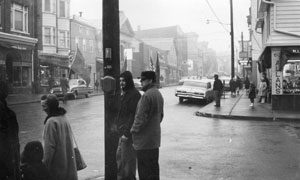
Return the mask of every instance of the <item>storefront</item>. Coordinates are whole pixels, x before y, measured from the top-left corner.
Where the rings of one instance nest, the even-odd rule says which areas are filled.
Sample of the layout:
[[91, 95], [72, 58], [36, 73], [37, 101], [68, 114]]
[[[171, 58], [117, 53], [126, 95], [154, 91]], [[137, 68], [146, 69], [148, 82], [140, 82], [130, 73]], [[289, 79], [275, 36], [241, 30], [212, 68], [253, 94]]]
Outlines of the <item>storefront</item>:
[[48, 92], [50, 88], [48, 83], [50, 78], [53, 78], [54, 82], [54, 86], [58, 86], [60, 83], [60, 78], [62, 77], [62, 73], [68, 75], [69, 69], [69, 58], [70, 57], [56, 54], [49, 54], [41, 53], [39, 54], [40, 66], [40, 92]]
[[272, 110], [300, 110], [300, 46], [296, 46], [290, 47], [272, 47], [271, 52], [272, 88]]
[[34, 61], [33, 56], [35, 44], [37, 43], [37, 39], [16, 35], [5, 33], [0, 32], [0, 80], [6, 81], [9, 86], [9, 94], [13, 94], [17, 93], [28, 94], [32, 92], [33, 74], [33, 69]]

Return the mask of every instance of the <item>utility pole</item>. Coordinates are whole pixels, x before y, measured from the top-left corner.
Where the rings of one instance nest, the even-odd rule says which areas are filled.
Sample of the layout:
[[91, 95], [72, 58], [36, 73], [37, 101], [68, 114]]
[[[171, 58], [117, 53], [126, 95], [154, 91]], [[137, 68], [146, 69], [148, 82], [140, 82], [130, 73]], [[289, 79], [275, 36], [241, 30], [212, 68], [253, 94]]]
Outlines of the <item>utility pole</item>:
[[234, 61], [234, 37], [233, 22], [233, 9], [232, 0], [230, 0], [230, 18], [231, 24], [230, 22], [231, 28], [231, 33], [230, 31], [231, 39], [231, 77], [233, 78], [235, 76]]
[[120, 102], [120, 97], [118, 96], [120, 88], [119, 84], [120, 66], [120, 39], [119, 16], [119, 0], [102, 0], [103, 6], [102, 24], [103, 30], [103, 67], [104, 75], [103, 82], [105, 117], [105, 127], [104, 131], [105, 141], [105, 180], [116, 180], [117, 176], [116, 151], [118, 143], [118, 138], [117, 134], [114, 130], [116, 126], [116, 120], [118, 112], [118, 106]]
[[[244, 45], [243, 36], [243, 32], [241, 32], [241, 36], [242, 46], [242, 54], [244, 54]], [[244, 61], [244, 57], [242, 58], [243, 60], [242, 67], [243, 67], [242, 71], [243, 73], [243, 77], [245, 77], [245, 73], [244, 66], [245, 66]]]

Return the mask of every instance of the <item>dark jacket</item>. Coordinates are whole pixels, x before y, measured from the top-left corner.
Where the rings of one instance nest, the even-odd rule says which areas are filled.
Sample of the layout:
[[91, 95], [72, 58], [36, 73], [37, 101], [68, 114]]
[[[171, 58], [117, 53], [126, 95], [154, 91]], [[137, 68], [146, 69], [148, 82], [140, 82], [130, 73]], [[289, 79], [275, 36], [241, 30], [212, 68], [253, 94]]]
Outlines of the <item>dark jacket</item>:
[[8, 107], [6, 102], [5, 99], [0, 99], [0, 179], [5, 179], [5, 178], [18, 180], [20, 176], [19, 168], [20, 166], [20, 151], [19, 138], [18, 134], [19, 130], [16, 114], [9, 108]]
[[146, 89], [140, 100], [139, 100], [134, 121], [132, 126], [131, 131], [133, 138], [133, 145], [136, 150], [149, 149], [155, 149], [160, 147], [161, 137], [161, 129], [160, 124], [163, 118], [164, 114], [163, 106], [164, 102], [163, 98], [161, 94], [157, 88], [155, 84], [150, 84]]
[[223, 89], [223, 84], [221, 80], [219, 79], [215, 79], [213, 86], [213, 90], [222, 91]]
[[249, 93], [248, 98], [256, 98], [256, 88], [254, 84], [252, 84], [250, 85], [250, 89]]

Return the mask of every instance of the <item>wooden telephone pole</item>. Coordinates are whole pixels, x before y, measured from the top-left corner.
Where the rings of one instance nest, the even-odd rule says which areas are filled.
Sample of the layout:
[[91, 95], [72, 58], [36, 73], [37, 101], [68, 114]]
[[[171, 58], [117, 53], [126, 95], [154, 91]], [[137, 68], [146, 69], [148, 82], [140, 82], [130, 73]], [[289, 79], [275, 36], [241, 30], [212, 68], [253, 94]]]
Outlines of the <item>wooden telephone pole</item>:
[[108, 79], [107, 83], [103, 84], [106, 90], [104, 93], [105, 109], [105, 135], [105, 180], [117, 180], [116, 150], [118, 143], [118, 135], [112, 130], [114, 129], [118, 111], [118, 107], [120, 100], [118, 93], [120, 89], [119, 83], [120, 67], [120, 40], [119, 17], [119, 0], [103, 0], [103, 14], [102, 18], [103, 36], [103, 57], [104, 61], [103, 63], [104, 79]]
[[230, 31], [231, 39], [231, 77], [233, 78], [235, 75], [234, 60], [234, 37], [233, 22], [233, 9], [232, 0], [230, 0], [230, 17], [231, 33]]

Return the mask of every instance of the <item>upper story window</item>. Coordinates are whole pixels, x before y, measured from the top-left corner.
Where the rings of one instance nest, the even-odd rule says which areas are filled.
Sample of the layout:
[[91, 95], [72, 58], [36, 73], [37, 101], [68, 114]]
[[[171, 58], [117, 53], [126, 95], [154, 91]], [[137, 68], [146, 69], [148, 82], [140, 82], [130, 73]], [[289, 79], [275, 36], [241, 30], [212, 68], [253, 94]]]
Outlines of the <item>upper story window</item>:
[[44, 35], [43, 44], [48, 45], [55, 45], [56, 41], [56, 29], [53, 27], [44, 27], [43, 32]]
[[47, 12], [51, 12], [51, 0], [44, 0], [45, 4], [44, 2], [44, 11]]
[[94, 43], [93, 40], [91, 40], [89, 41], [90, 45], [90, 52], [93, 52], [94, 45], [92, 44]]
[[85, 53], [86, 49], [86, 41], [87, 40], [83, 39], [83, 50]]
[[66, 14], [66, 8], [65, 1], [61, 1], [63, 0], [59, 1], [59, 17], [67, 17]]
[[60, 30], [58, 34], [58, 44], [59, 42], [58, 46], [62, 48], [68, 48], [70, 43], [69, 36], [69, 32], [67, 31]]
[[18, 31], [28, 33], [28, 7], [27, 7], [20, 5], [14, 3], [14, 4], [11, 5], [11, 30], [14, 31]]

